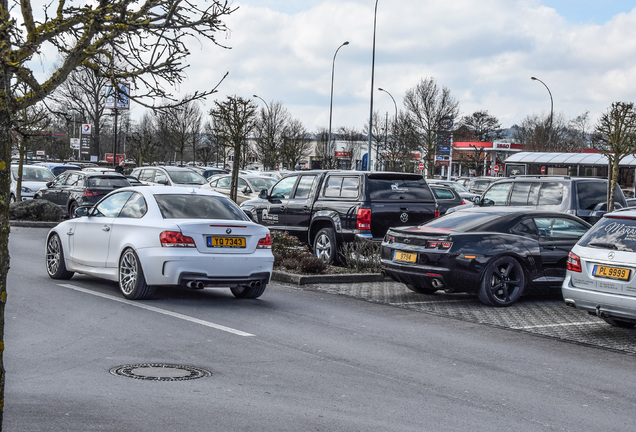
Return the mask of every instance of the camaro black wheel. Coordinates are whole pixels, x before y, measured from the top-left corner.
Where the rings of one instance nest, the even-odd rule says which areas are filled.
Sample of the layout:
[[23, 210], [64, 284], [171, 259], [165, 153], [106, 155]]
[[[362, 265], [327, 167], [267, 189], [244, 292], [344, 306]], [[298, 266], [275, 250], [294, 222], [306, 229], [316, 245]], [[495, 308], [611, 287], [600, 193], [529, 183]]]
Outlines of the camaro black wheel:
[[488, 305], [500, 307], [510, 306], [518, 300], [524, 292], [526, 284], [526, 278], [521, 264], [515, 259], [511, 257], [506, 256], [497, 258], [488, 265], [480, 282], [480, 288], [478, 292], [478, 296], [479, 300]]
[[314, 240], [313, 249], [316, 256], [320, 258], [328, 264], [333, 264], [337, 262], [337, 247], [334, 230], [330, 228], [322, 228], [317, 234]]
[[259, 286], [249, 287], [250, 286], [235, 287], [231, 288], [232, 294], [237, 298], [250, 299], [254, 299], [260, 297], [264, 292], [266, 288], [267, 284], [260, 284]]
[[409, 284], [406, 284], [407, 288], [414, 292], [422, 294], [433, 294], [435, 293], [439, 290], [435, 288], [429, 288], [421, 287]]
[[52, 279], [61, 279], [66, 280], [71, 278], [74, 274], [74, 272], [68, 271], [65, 264], [64, 254], [60, 238], [57, 234], [53, 234], [47, 239], [46, 260], [46, 266], [47, 272]]
[[151, 297], [154, 293], [154, 287], [147, 285], [139, 259], [135, 252], [129, 248], [124, 251], [120, 258], [119, 265], [119, 287], [124, 297], [131, 300], [138, 300]]
[[632, 328], [636, 326], [636, 323], [635, 323], [614, 318], [604, 317], [602, 317], [603, 320], [609, 324], [616, 327], [623, 328]]

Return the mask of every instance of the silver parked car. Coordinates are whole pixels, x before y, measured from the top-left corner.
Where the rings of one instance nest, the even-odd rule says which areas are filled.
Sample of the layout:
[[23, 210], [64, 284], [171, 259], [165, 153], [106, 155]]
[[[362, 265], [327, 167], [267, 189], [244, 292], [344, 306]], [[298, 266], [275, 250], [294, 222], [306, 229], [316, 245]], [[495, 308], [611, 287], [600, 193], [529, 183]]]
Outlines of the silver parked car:
[[608, 213], [587, 232], [570, 251], [567, 266], [567, 273], [562, 285], [562, 293], [566, 304], [597, 316], [614, 326], [628, 328], [636, 327], [636, 210], [632, 208]]

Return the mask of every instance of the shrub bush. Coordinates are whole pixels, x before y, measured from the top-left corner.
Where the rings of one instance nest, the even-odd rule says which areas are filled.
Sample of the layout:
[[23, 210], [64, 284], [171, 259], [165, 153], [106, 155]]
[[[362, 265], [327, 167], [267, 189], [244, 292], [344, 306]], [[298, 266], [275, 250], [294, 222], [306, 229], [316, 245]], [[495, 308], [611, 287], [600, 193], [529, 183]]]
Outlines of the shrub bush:
[[380, 255], [381, 243], [359, 238], [352, 242], [343, 244], [341, 248], [341, 253], [348, 268], [355, 272], [380, 272]]
[[10, 220], [35, 221], [47, 221], [58, 222], [62, 220], [66, 217], [66, 212], [60, 207], [48, 201], [39, 199], [33, 199], [31, 200], [26, 200], [10, 204], [9, 213], [10, 211]]
[[299, 265], [300, 269], [303, 273], [314, 274], [319, 274], [324, 272], [327, 268], [327, 264], [320, 258], [314, 255], [310, 254], [304, 254], [300, 259]]

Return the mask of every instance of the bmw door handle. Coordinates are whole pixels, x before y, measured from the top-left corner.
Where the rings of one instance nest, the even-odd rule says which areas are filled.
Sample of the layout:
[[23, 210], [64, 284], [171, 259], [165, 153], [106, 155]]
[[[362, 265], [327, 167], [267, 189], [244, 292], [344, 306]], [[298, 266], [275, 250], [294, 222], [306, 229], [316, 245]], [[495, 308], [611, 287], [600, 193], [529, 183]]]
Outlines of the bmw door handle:
[[102, 230], [107, 232], [110, 231], [110, 227], [106, 225], [102, 227]]
[[556, 248], [556, 246], [552, 245], [544, 245], [543, 248], [549, 250], [555, 250]]

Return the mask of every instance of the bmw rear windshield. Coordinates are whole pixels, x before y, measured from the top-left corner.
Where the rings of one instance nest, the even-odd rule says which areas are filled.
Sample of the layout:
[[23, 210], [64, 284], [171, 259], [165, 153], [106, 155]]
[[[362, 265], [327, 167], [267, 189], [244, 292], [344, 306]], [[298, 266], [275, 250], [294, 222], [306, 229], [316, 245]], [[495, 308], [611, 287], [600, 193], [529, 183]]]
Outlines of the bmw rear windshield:
[[578, 244], [584, 247], [608, 249], [620, 251], [636, 252], [636, 218], [628, 217], [604, 217], [598, 222], [579, 240]]
[[233, 220], [245, 221], [249, 220], [248, 218], [239, 207], [227, 198], [223, 197], [208, 195], [186, 194], [158, 194], [154, 196], [164, 219], [210, 219]]
[[415, 174], [384, 174], [379, 173], [368, 175], [367, 187], [369, 199], [373, 201], [382, 201], [405, 200], [411, 201], [420, 200], [425, 200], [430, 201], [434, 199], [426, 181], [422, 176]]

